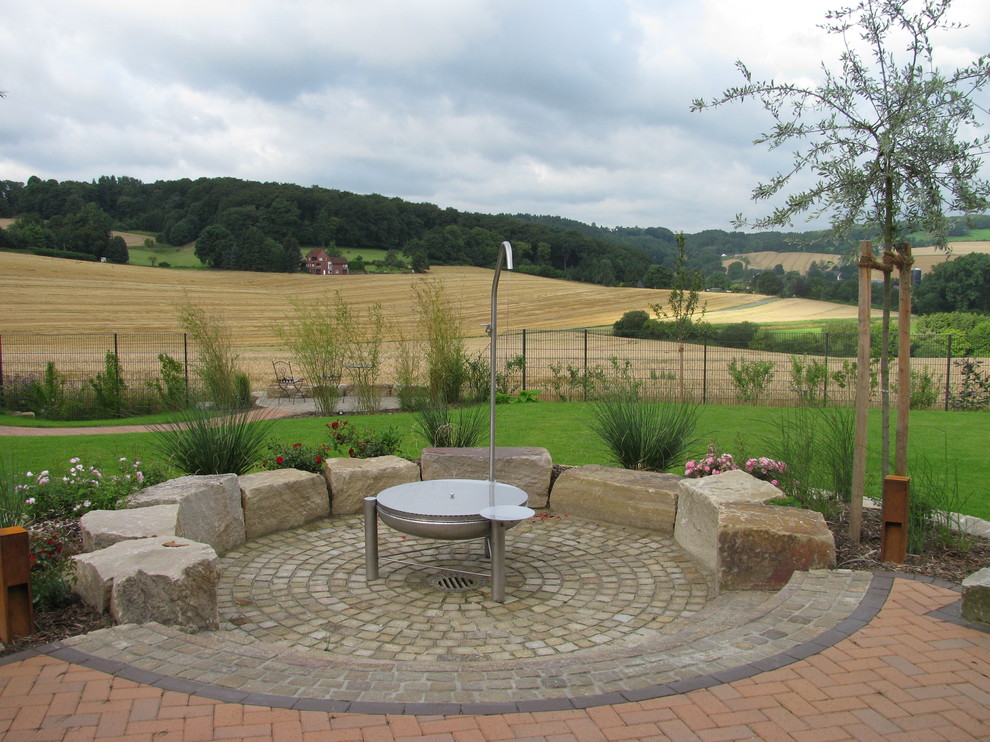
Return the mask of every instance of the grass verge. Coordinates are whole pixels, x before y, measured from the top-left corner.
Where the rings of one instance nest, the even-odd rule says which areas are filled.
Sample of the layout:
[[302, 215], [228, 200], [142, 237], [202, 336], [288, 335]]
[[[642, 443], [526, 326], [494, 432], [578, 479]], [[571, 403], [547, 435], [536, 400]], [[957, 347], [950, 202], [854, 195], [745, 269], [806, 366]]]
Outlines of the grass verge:
[[[911, 412], [910, 458], [943, 461], [958, 472], [963, 513], [990, 520], [990, 493], [983, 484], [990, 476], [990, 454], [985, 443], [987, 413], [920, 410]], [[498, 406], [497, 444], [501, 446], [534, 446], [546, 448], [555, 463], [567, 465], [608, 464], [609, 455], [601, 441], [592, 433], [590, 405], [578, 402]], [[27, 470], [55, 469], [76, 455], [86, 461], [106, 461], [125, 456], [132, 460], [157, 461], [154, 436], [150, 433], [47, 436], [0, 436], [0, 447], [12, 462]], [[776, 408], [710, 405], [701, 407], [697, 429], [698, 449], [690, 457], [703, 456], [708, 444], [714, 441], [720, 449], [733, 453], [738, 459], [761, 456], [760, 442], [773, 432], [775, 420], [782, 410]], [[374, 415], [357, 415], [346, 418], [360, 430], [383, 432], [394, 426], [404, 435], [401, 456], [419, 458], [423, 439], [412, 431], [417, 419], [410, 413]], [[317, 445], [328, 441], [326, 424], [342, 418], [288, 418], [276, 421], [270, 434], [275, 442]], [[880, 412], [871, 411], [868, 472], [879, 482]], [[684, 470], [676, 466], [673, 471], [681, 475]]]

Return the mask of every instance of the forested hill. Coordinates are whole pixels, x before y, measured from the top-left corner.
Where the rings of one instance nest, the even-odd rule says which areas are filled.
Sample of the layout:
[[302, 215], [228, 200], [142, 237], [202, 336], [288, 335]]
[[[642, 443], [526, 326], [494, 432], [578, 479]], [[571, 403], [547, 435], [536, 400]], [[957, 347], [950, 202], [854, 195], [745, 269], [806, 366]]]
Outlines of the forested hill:
[[[123, 240], [111, 237], [111, 230], [145, 232], [155, 235], [158, 243], [180, 246], [197, 242], [197, 255], [206, 263], [220, 268], [265, 271], [293, 271], [299, 268], [301, 250], [312, 247], [385, 249], [406, 253], [416, 271], [435, 265], [494, 266], [496, 248], [503, 239], [513, 242], [517, 269], [534, 274], [607, 285], [628, 284], [666, 285], [678, 255], [673, 230], [663, 227], [601, 227], [552, 216], [471, 213], [379, 195], [362, 195], [314, 186], [246, 181], [232, 178], [206, 178], [144, 183], [132, 177], [103, 176], [91, 182], [43, 180], [32, 176], [26, 183], [0, 180], [0, 218], [17, 218], [14, 224], [0, 232], [0, 248], [32, 250], [64, 256], [127, 262], [128, 256]], [[764, 251], [848, 252], [858, 234], [842, 245], [829, 242], [823, 232], [748, 234], [717, 229], [686, 235], [686, 262], [708, 278], [725, 278], [722, 255]]]
[[505, 239], [513, 243], [517, 269], [541, 275], [611, 285], [639, 280], [651, 262], [643, 252], [618, 242], [502, 215], [483, 215], [377, 195], [361, 195], [326, 188], [214, 178], [146, 183], [127, 177], [102, 176], [93, 183], [31, 179], [25, 184], [9, 181], [0, 182], [0, 216], [18, 220], [0, 234], [4, 242], [0, 247], [57, 251], [120, 260], [120, 255], [108, 246], [111, 230], [154, 233], [158, 242], [178, 246], [198, 241], [225, 246], [202, 254], [210, 264], [229, 269], [282, 271], [298, 270], [300, 249], [311, 247], [368, 248], [403, 251], [420, 271], [432, 265], [494, 266], [498, 244]]

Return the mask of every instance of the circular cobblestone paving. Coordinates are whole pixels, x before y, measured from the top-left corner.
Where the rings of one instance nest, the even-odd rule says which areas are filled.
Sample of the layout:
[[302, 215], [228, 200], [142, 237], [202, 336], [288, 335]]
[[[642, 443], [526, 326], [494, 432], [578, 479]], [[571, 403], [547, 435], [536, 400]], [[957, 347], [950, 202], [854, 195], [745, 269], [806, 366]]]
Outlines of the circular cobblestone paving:
[[[709, 598], [709, 584], [672, 540], [645, 531], [606, 526], [570, 518], [541, 515], [507, 532], [506, 599], [502, 605], [491, 600], [487, 577], [481, 577], [474, 588], [449, 590], [437, 585], [440, 566], [487, 575], [490, 569], [481, 542], [447, 542], [413, 539], [380, 524], [381, 578], [370, 582], [365, 579], [363, 520], [359, 517], [321, 521], [253, 541], [225, 555], [218, 598], [223, 628], [258, 640], [329, 652], [335, 657], [404, 661], [495, 661], [553, 657], [653, 635], [669, 623], [702, 610]], [[393, 562], [389, 558], [403, 559], [415, 565]]]

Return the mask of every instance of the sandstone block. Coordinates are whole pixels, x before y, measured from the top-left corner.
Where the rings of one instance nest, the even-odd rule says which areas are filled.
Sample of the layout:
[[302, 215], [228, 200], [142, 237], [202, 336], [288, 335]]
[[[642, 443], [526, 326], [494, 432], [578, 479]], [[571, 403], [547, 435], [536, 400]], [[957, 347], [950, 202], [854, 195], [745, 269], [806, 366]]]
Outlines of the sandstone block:
[[396, 456], [385, 456], [365, 459], [345, 458], [333, 458], [324, 462], [324, 475], [329, 486], [332, 515], [345, 515], [363, 512], [363, 498], [375, 496], [388, 487], [420, 480], [420, 469], [416, 464]]
[[832, 568], [835, 564], [835, 549], [833, 537], [822, 515], [816, 512], [797, 508], [749, 504], [732, 504], [721, 511], [717, 549], [717, 590], [779, 590], [789, 581], [794, 571]]
[[779, 489], [767, 482], [759, 480], [741, 469], [707, 477], [682, 479], [678, 485], [680, 489], [675, 527], [675, 540], [702, 566], [715, 573], [717, 567], [717, 550], [719, 519], [721, 510], [725, 505], [735, 503], [763, 504], [783, 494]]
[[554, 483], [550, 496], [550, 506], [555, 511], [591, 520], [625, 526], [645, 528], [668, 534], [673, 534], [679, 489], [678, 484], [681, 478], [673, 474], [636, 471], [596, 465], [572, 467], [563, 472]]
[[[548, 505], [553, 462], [547, 449], [536, 447], [495, 447], [495, 477], [497, 481], [518, 487], [528, 494], [527, 505], [532, 508], [543, 508]], [[423, 480], [446, 479], [464, 479], [487, 480], [489, 476], [489, 449], [485, 447], [465, 447], [461, 448], [427, 448], [422, 451], [421, 466]]]
[[218, 627], [217, 590], [221, 570], [219, 557], [210, 546], [185, 539], [149, 538], [123, 541], [95, 552], [74, 556], [77, 578], [73, 589], [85, 603], [102, 612], [109, 612], [118, 623], [136, 623], [155, 622], [195, 629], [212, 629]]
[[250, 540], [271, 533], [297, 527], [310, 521], [330, 515], [330, 501], [326, 481], [321, 475], [295, 469], [278, 469], [239, 476], [239, 481], [246, 539]]
[[243, 543], [245, 539], [244, 521], [238, 477], [233, 474], [215, 475], [196, 475], [180, 477], [136, 492], [127, 499], [127, 508], [135, 508], [166, 504], [179, 504], [177, 535], [211, 546], [221, 555]]
[[676, 540], [702, 567], [714, 574], [717, 590], [779, 589], [789, 580], [793, 571], [832, 567], [835, 562], [834, 540], [822, 516], [811, 511], [764, 504], [783, 494], [776, 487], [739, 469], [699, 479], [681, 479], [674, 534]]
[[967, 620], [990, 625], [990, 568], [984, 568], [964, 579], [962, 583], [962, 597], [961, 616]]
[[87, 512], [79, 519], [84, 552], [90, 552], [108, 547], [120, 541], [161, 536], [175, 536], [178, 524], [179, 504], [165, 504], [147, 507], [110, 511], [98, 510]]

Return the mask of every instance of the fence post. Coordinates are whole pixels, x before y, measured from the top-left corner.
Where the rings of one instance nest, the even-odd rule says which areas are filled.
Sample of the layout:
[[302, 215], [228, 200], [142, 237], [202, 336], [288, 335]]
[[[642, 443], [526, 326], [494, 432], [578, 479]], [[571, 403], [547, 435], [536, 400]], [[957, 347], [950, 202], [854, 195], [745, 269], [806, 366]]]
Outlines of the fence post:
[[828, 400], [828, 369], [830, 346], [830, 334], [826, 330], [824, 333], [825, 340], [824, 345], [824, 362], [826, 370], [823, 385], [823, 404], [827, 406]]
[[3, 372], [3, 337], [0, 333], [0, 407], [4, 406], [5, 402], [4, 373]]
[[113, 339], [114, 355], [119, 360], [118, 337], [118, 333], [115, 332], [113, 335]]
[[184, 359], [183, 363], [184, 367], [185, 389], [185, 403], [187, 409], [190, 403], [189, 394], [189, 371], [188, 348], [188, 333], [183, 332], [183, 353]]
[[945, 398], [944, 401], [944, 411], [948, 411], [951, 391], [950, 381], [951, 377], [952, 342], [952, 334], [947, 334], [946, 366]]
[[526, 371], [527, 365], [527, 332], [524, 327], [522, 330], [521, 352], [522, 358], [522, 388], [523, 390], [527, 389], [527, 375]]
[[702, 396], [702, 404], [707, 404], [707, 366], [708, 344], [707, 340], [705, 338], [703, 348], [703, 377], [702, 381], [703, 385]]
[[584, 367], [584, 389], [583, 398], [586, 403], [588, 400], [588, 388], [589, 384], [588, 375], [588, 331], [585, 327], [583, 331], [583, 345]]

